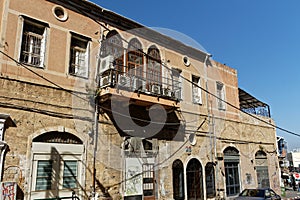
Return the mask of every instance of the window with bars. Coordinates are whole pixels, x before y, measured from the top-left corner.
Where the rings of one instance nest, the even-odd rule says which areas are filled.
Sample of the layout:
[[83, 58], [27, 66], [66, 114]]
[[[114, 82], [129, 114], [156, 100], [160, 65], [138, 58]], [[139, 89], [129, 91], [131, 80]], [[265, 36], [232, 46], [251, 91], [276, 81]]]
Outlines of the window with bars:
[[193, 103], [198, 104], [202, 104], [202, 102], [201, 89], [198, 87], [202, 86], [200, 84], [200, 77], [194, 76], [193, 74], [192, 79], [193, 84], [192, 87], [192, 93]]
[[46, 45], [46, 25], [42, 23], [40, 23], [35, 20], [31, 20], [27, 18], [25, 20], [24, 18], [23, 29], [21, 46], [20, 57], [20, 62], [26, 64], [37, 67], [43, 68], [44, 66], [44, 61]]
[[232, 196], [236, 195], [240, 193], [240, 186], [239, 167], [239, 163], [240, 161], [239, 154], [238, 150], [232, 147], [227, 147], [224, 151], [224, 164], [225, 170], [226, 188], [226, 192], [228, 196]]
[[71, 39], [70, 58], [69, 74], [81, 77], [85, 77], [85, 79], [88, 75], [88, 52], [88, 39], [82, 36], [80, 36], [76, 34], [72, 34]]
[[37, 167], [36, 184], [36, 190], [49, 190], [51, 189], [53, 172], [53, 164], [52, 160], [47, 160], [43, 161], [38, 161]]
[[66, 188], [76, 188], [77, 186], [77, 161], [64, 161], [63, 179], [63, 187]]
[[217, 101], [217, 105], [219, 110], [225, 110], [225, 93], [224, 84], [219, 82], [217, 82], [217, 97], [218, 97]]

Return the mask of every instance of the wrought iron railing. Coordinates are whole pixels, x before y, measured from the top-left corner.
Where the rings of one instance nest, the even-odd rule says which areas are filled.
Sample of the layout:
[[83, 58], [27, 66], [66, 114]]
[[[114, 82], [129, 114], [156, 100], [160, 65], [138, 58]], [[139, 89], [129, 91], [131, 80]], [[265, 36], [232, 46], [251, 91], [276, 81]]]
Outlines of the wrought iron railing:
[[260, 106], [262, 107], [255, 107], [245, 108], [241, 108], [241, 110], [247, 113], [261, 116], [266, 117], [271, 117], [270, 114], [269, 108], [267, 107], [268, 106], [264, 107]]
[[179, 101], [182, 99], [181, 94], [181, 82], [175, 78], [170, 75], [168, 77], [164, 77], [159, 74], [150, 73], [139, 70], [132, 69], [128, 72], [121, 72], [115, 69], [111, 69], [106, 71], [100, 75], [100, 87], [103, 88], [110, 87], [137, 92], [169, 99]]

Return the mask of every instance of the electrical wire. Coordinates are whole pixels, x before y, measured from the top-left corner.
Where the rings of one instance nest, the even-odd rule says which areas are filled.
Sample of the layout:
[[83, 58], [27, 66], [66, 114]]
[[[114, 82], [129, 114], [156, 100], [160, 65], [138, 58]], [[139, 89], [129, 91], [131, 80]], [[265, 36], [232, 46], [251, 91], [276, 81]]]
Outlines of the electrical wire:
[[[300, 134], [294, 132], [273, 124], [253, 115], [242, 110], [236, 106], [228, 102], [214, 94], [203, 88], [197, 84], [186, 78], [180, 74], [178, 75], [184, 80], [198, 88], [217, 99], [232, 107], [233, 108], [238, 110], [251, 117], [272, 127], [292, 135], [300, 137]], [[14, 61], [18, 65], [20, 65], [25, 68], [29, 71], [41, 78], [61, 89], [69, 92], [73, 95], [83, 100], [87, 100], [83, 98], [72, 92], [67, 90], [49, 79], [44, 77], [45, 76], [40, 75], [29, 68], [23, 64], [19, 62], [4, 52], [0, 50], [0, 54], [1, 53], [6, 56], [10, 59]], [[85, 12], [81, 9], [76, 9], [78, 12], [82, 14], [87, 16], [94, 21], [103, 28], [108, 31], [112, 31], [110, 29], [98, 21], [91, 17], [90, 17], [90, 13]], [[138, 52], [139, 50], [143, 55], [147, 56], [152, 59], [157, 60], [141, 49], [137, 48]], [[172, 71], [172, 69], [170, 68], [164, 63], [160, 61], [161, 65], [168, 70]], [[125, 39], [121, 37], [122, 40], [128, 44], [130, 43]], [[139, 120], [141, 119], [136, 119]]]

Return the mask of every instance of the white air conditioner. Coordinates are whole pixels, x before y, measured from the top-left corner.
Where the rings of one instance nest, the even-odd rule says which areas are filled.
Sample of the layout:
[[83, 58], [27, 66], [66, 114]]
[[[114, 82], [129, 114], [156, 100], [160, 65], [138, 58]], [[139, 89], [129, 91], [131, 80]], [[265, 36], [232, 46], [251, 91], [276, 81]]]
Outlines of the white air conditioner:
[[126, 76], [127, 75], [119, 75], [118, 84], [118, 86], [125, 87], [129, 88], [131, 85], [131, 81], [130, 77]]
[[159, 85], [152, 85], [151, 90], [152, 93], [158, 95], [162, 94], [161, 93], [160, 89], [161, 89]]
[[99, 73], [101, 74], [108, 70], [113, 68], [114, 57], [111, 55], [109, 55], [101, 59], [100, 66], [100, 68]]
[[110, 76], [105, 76], [100, 78], [100, 87], [105, 87], [110, 85], [111, 83], [111, 76], [109, 75]]
[[168, 88], [163, 88], [162, 92], [163, 94], [163, 96], [170, 97], [172, 97], [172, 91]]
[[182, 99], [181, 94], [181, 90], [175, 90], [172, 94], [173, 98], [177, 100], [181, 100]]
[[133, 78], [133, 82], [132, 84], [133, 90], [136, 90], [144, 92], [146, 91], [146, 81], [143, 80], [139, 78]]

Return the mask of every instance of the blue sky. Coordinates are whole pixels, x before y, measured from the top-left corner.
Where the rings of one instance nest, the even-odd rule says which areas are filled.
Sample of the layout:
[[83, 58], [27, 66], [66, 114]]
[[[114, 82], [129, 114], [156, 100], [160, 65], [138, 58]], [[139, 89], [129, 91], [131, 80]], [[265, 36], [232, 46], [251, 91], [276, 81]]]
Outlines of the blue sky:
[[[92, 1], [100, 6], [115, 12], [149, 27], [159, 27], [174, 30], [182, 33], [192, 38], [202, 45], [208, 52], [212, 54], [214, 60], [224, 63], [238, 71], [239, 87], [245, 90], [260, 100], [270, 105], [272, 118], [275, 120], [277, 126], [284, 128], [296, 133], [300, 134], [300, 107], [298, 104], [300, 95], [299, 90], [300, 85], [299, 81], [300, 69], [300, 1], [296, 0], [283, 1], [279, 0], [180, 0], [162, 0], [158, 1], [134, 0], [94, 0]], [[295, 136], [281, 131], [277, 131], [278, 135], [285, 137], [288, 142], [289, 151], [300, 146], [300, 137]]]

